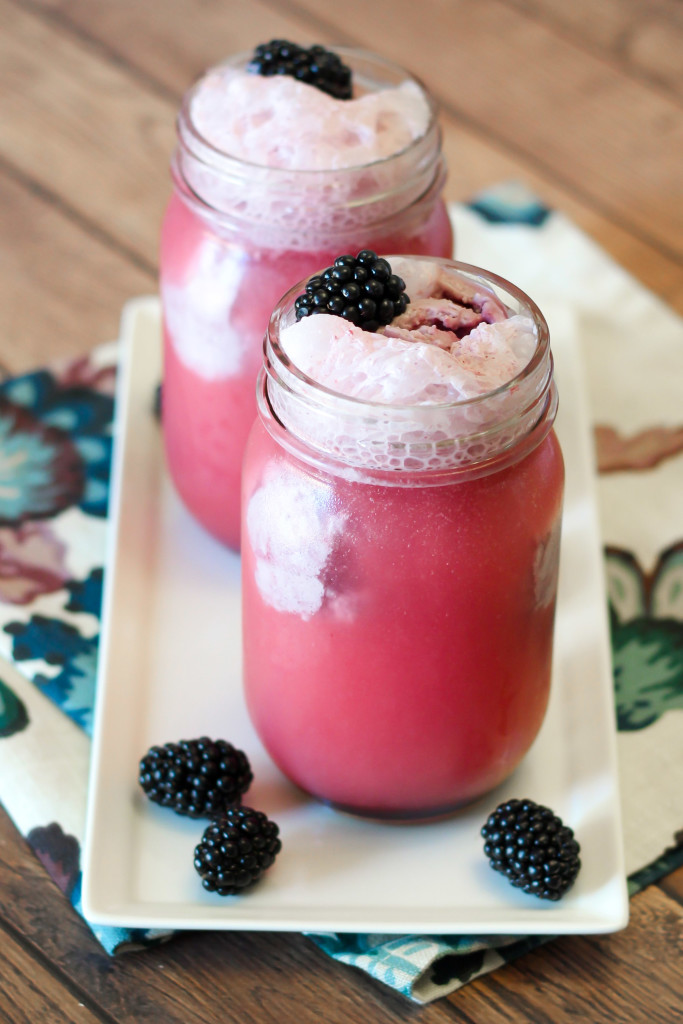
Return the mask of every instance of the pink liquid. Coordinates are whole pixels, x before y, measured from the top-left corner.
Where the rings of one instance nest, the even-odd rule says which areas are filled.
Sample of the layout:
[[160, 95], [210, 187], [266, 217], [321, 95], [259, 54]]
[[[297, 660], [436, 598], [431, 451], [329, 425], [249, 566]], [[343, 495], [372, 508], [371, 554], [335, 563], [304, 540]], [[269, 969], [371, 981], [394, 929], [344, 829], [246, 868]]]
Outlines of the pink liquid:
[[243, 543], [244, 678], [249, 711], [267, 750], [285, 774], [306, 791], [337, 806], [368, 815], [406, 818], [438, 814], [480, 796], [508, 776], [527, 752], [542, 723], [549, 694], [557, 561], [563, 481], [562, 457], [554, 432], [521, 461], [492, 475], [441, 486], [382, 486], [315, 472], [283, 450], [258, 421], [249, 440], [243, 482], [245, 511], [267, 474], [276, 473], [298, 493], [313, 495], [321, 545], [330, 537], [330, 518], [343, 517], [322, 572], [326, 596], [311, 615], [277, 609], [263, 599], [257, 580], [258, 566], [246, 526]]
[[[450, 257], [453, 243], [450, 224], [443, 202], [439, 201], [419, 229], [402, 230], [360, 228], [355, 238], [347, 233], [341, 250], [338, 241], [314, 250], [285, 250], [257, 248], [247, 242], [222, 238], [175, 193], [169, 204], [163, 226], [161, 248], [161, 288], [187, 289], [201, 266], [221, 267], [222, 280], [228, 278], [234, 295], [225, 324], [241, 342], [231, 373], [199, 373], [187, 357], [187, 347], [195, 339], [174, 339], [166, 323], [164, 329], [163, 424], [167, 463], [176, 488], [188, 509], [215, 537], [236, 550], [240, 543], [240, 474], [246, 439], [256, 414], [255, 383], [261, 360], [263, 337], [271, 311], [285, 291], [297, 281], [332, 262], [343, 251], [357, 251], [367, 246], [383, 253], [402, 252]], [[196, 337], [197, 348], [205, 344], [205, 338]]]

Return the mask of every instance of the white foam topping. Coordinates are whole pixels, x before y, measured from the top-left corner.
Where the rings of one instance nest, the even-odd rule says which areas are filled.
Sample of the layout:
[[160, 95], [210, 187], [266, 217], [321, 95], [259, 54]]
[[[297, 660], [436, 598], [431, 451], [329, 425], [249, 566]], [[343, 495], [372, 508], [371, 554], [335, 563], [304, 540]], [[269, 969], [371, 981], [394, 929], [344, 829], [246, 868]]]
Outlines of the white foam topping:
[[386, 158], [400, 152], [425, 133], [431, 114], [425, 95], [416, 83], [408, 80], [395, 87], [367, 93], [350, 100], [337, 100], [318, 89], [288, 76], [265, 77], [224, 65], [209, 73], [203, 80], [192, 102], [191, 113], [195, 127], [210, 144], [225, 153], [251, 163], [272, 168], [307, 170], [331, 170], [360, 166]]
[[535, 348], [536, 336], [533, 322], [529, 317], [515, 316], [495, 324], [482, 323], [462, 339], [449, 332], [451, 340], [448, 350], [439, 345], [437, 336], [446, 333], [436, 328], [406, 330], [404, 339], [364, 331], [335, 316], [320, 313], [286, 327], [281, 336], [282, 346], [295, 365], [315, 381], [339, 393], [366, 401], [405, 405], [430, 404], [461, 401], [491, 392], [517, 375], [528, 362]]
[[309, 316], [284, 328], [280, 338], [283, 351], [304, 374], [333, 391], [358, 399], [390, 405], [414, 405], [456, 402], [487, 394], [512, 380], [529, 362], [537, 345], [537, 331], [530, 316], [514, 315], [491, 289], [464, 275], [445, 270], [439, 262], [393, 258], [392, 270], [404, 279], [411, 301], [406, 311], [377, 333], [365, 331], [341, 318], [327, 314]]

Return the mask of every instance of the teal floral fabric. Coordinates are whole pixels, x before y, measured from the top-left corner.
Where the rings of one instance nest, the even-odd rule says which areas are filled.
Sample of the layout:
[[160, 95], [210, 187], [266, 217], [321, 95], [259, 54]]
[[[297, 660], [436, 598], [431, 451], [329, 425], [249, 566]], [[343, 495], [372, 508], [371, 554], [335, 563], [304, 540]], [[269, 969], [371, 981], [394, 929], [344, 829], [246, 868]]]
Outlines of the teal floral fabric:
[[618, 729], [624, 731], [643, 729], [655, 722], [670, 709], [683, 709], [683, 625], [677, 617], [683, 591], [683, 543], [677, 543], [661, 554], [652, 573], [646, 574], [632, 553], [609, 547], [606, 553], [608, 578], [611, 584], [610, 604], [615, 694]]
[[15, 525], [26, 519], [50, 518], [72, 505], [77, 505], [89, 515], [106, 517], [112, 442], [111, 431], [114, 397], [99, 390], [97, 376], [83, 377], [84, 364], [80, 359], [66, 374], [56, 375], [46, 370], [11, 379], [0, 386], [0, 448], [2, 455], [0, 466], [0, 522]]
[[[116, 350], [109, 349], [51, 370], [43, 370], [6, 380], [0, 386], [0, 651], [30, 679], [55, 706], [89, 736], [92, 726], [103, 581], [103, 562], [112, 444]], [[80, 839], [64, 831], [59, 821], [51, 820], [26, 829], [26, 837], [35, 854], [77, 912], [81, 913]], [[0, 680], [0, 739], [13, 737], [32, 726], [26, 701], [7, 682]], [[138, 948], [158, 941], [155, 930], [92, 927], [107, 952]]]
[[[17, 663], [41, 661], [60, 669], [57, 675], [49, 676], [39, 671], [34, 674], [33, 681], [67, 714], [90, 734], [91, 730], [97, 660], [98, 635], [88, 637], [81, 634], [76, 626], [59, 618], [34, 614], [27, 623], [11, 622], [4, 626], [4, 631], [12, 637], [12, 659]], [[71, 596], [63, 605], [63, 611], [81, 611], [98, 618], [101, 608], [103, 569], [99, 567], [92, 570], [85, 580], [65, 580], [62, 587]]]
[[25, 729], [29, 723], [28, 713], [24, 703], [7, 684], [0, 680], [0, 738], [8, 737]]
[[523, 225], [531, 227], [542, 227], [551, 215], [551, 210], [524, 187], [516, 183], [510, 183], [484, 193], [472, 199], [468, 204], [469, 208], [490, 224]]
[[[103, 575], [101, 540], [106, 520], [112, 441], [114, 365], [97, 367], [88, 360], [82, 359], [53, 371], [44, 370], [7, 380], [0, 387], [0, 599], [3, 603], [0, 650], [18, 664], [26, 664], [32, 680], [88, 733], [91, 726]], [[82, 575], [73, 560], [70, 540], [81, 529], [94, 539], [96, 564]], [[27, 609], [29, 615], [11, 615], [12, 606]]]

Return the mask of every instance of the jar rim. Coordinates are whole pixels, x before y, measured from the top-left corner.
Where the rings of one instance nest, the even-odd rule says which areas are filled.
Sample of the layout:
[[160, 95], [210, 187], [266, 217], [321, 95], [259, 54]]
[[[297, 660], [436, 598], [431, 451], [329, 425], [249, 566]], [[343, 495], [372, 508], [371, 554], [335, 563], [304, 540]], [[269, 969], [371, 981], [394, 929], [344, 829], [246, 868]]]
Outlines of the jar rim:
[[546, 438], [552, 429], [558, 406], [558, 396], [551, 365], [550, 382], [539, 412], [534, 418], [528, 430], [513, 443], [476, 461], [439, 467], [403, 467], [399, 470], [340, 458], [338, 454], [314, 446], [307, 440], [291, 432], [275, 411], [268, 395], [268, 375], [264, 366], [259, 372], [256, 389], [257, 407], [261, 423], [278, 444], [291, 454], [319, 471], [328, 472], [332, 469], [335, 475], [368, 484], [398, 486], [447, 486], [455, 481], [477, 479], [491, 475], [516, 464], [537, 448]]
[[[409, 192], [407, 205], [382, 209], [382, 201], [399, 197], [408, 190], [404, 187], [398, 187], [391, 191], [354, 201], [345, 202], [344, 207], [350, 210], [380, 208], [376, 216], [363, 218], [362, 226], [365, 233], [381, 231], [385, 226], [395, 226], [397, 217], [407, 216], [419, 206], [436, 201], [441, 195], [446, 177], [445, 161], [439, 145], [439, 153], [434, 168], [433, 177], [426, 184], [423, 191], [416, 194]], [[170, 164], [171, 178], [178, 195], [193, 209], [201, 215], [210, 215], [217, 223], [236, 224], [246, 220], [232, 210], [213, 203], [190, 183], [181, 168], [175, 153]], [[338, 237], [342, 246], [347, 245], [341, 241], [357, 233], [357, 224], [346, 224], [334, 225], [327, 223], [320, 228], [329, 244]], [[291, 228], [285, 225], [271, 224], [271, 230], [283, 230], [291, 237]], [[254, 226], [258, 223], [246, 218]], [[356, 167], [344, 170], [360, 170]]]

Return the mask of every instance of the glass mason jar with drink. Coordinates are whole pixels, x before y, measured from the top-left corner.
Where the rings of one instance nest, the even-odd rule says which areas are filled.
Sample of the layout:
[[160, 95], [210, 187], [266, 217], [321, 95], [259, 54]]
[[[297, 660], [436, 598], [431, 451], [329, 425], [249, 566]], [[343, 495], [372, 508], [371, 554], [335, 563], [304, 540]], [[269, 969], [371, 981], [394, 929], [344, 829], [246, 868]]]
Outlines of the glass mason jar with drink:
[[[343, 251], [364, 248], [452, 256], [452, 233], [442, 197], [445, 170], [434, 104], [425, 90], [403, 70], [362, 50], [338, 49], [339, 64], [351, 70], [347, 93], [328, 94], [318, 80], [334, 55], [304, 50], [300, 63], [280, 74], [281, 53], [292, 45], [278, 41], [252, 56], [243, 54], [208, 72], [184, 98], [178, 118], [178, 143], [172, 164], [174, 191], [164, 219], [161, 244], [161, 290], [164, 330], [163, 427], [167, 461], [176, 489], [192, 514], [219, 539], [235, 549], [239, 548], [239, 480], [245, 440], [256, 413], [255, 386], [264, 334], [272, 308], [290, 285]], [[301, 60], [308, 80], [299, 80]]]
[[[557, 405], [547, 324], [533, 301], [511, 284], [483, 270], [445, 260], [389, 257], [390, 271], [378, 260], [380, 280], [391, 286], [389, 320], [319, 311], [335, 268], [288, 292], [271, 318], [258, 390], [258, 417], [248, 442], [243, 475], [243, 612], [245, 688], [250, 715], [268, 751], [286, 776], [312, 795], [354, 813], [387, 818], [416, 818], [440, 815], [491, 790], [515, 769], [541, 728], [549, 695], [564, 469], [553, 425]], [[337, 261], [365, 281], [374, 253]], [[396, 299], [400, 284], [411, 301]]]

